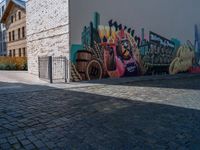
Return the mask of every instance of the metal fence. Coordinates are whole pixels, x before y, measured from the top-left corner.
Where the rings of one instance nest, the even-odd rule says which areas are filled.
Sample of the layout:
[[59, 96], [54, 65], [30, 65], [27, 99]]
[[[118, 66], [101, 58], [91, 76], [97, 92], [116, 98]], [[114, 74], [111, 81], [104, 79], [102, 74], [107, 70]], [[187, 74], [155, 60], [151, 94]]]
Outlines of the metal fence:
[[67, 82], [68, 76], [68, 61], [66, 57], [58, 57], [46, 56], [44, 57], [38, 57], [39, 78], [47, 80], [51, 83], [56, 82]]

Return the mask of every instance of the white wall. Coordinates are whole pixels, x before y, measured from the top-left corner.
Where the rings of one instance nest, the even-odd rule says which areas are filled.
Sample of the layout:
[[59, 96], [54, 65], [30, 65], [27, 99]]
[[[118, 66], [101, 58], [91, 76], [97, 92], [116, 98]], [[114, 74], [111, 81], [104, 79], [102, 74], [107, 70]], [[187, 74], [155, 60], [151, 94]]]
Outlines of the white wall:
[[101, 15], [101, 23], [106, 25], [108, 20], [113, 19], [136, 29], [140, 33], [141, 28], [144, 27], [147, 31], [151, 30], [169, 38], [174, 37], [179, 39], [183, 42], [189, 40], [194, 41], [194, 23], [200, 23], [200, 0], [122, 0], [71, 0], [71, 9], [70, 9], [72, 25], [72, 43], [80, 43], [81, 36], [81, 32], [84, 25], [88, 25], [93, 18], [93, 12], [98, 11]]
[[69, 27], [68, 0], [28, 0], [26, 7], [27, 7], [27, 44], [28, 60], [28, 64], [29, 72], [33, 74], [38, 74], [38, 56], [65, 56], [69, 57]]

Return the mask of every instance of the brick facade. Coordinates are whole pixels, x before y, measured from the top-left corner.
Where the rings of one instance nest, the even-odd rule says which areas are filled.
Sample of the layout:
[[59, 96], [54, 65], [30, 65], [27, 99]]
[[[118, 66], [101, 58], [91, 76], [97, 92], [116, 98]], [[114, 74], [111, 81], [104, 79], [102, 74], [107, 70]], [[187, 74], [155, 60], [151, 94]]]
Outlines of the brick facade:
[[38, 75], [38, 56], [67, 56], [68, 59], [69, 57], [69, 12], [68, 8], [69, 3], [68, 0], [58, 0], [60, 1], [54, 0], [28, 0], [27, 5], [26, 3], [27, 13], [27, 41], [28, 57], [28, 61], [29, 73], [33, 74]]

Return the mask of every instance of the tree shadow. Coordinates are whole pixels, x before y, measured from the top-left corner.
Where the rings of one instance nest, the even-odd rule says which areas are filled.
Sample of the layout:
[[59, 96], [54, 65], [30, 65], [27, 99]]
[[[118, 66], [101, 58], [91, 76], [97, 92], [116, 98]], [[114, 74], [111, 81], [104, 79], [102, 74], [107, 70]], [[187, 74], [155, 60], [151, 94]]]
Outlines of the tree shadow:
[[[94, 94], [79, 91], [55, 89], [50, 89], [38, 86], [33, 88], [46, 89], [41, 91], [28, 91], [16, 93], [0, 94], [0, 149], [8, 148], [8, 144], [12, 149], [18, 144], [20, 148], [26, 148], [26, 143], [35, 147], [41, 148], [58, 149], [107, 149], [109, 150], [114, 149], [175, 149], [181, 148], [190, 149], [200, 149], [200, 110], [191, 109], [168, 105], [162, 104], [142, 102], [143, 101], [132, 100]], [[9, 138], [15, 138], [17, 143], [10, 144]], [[20, 85], [22, 86], [30, 86], [32, 85]], [[1, 142], [5, 139], [5, 143]]]

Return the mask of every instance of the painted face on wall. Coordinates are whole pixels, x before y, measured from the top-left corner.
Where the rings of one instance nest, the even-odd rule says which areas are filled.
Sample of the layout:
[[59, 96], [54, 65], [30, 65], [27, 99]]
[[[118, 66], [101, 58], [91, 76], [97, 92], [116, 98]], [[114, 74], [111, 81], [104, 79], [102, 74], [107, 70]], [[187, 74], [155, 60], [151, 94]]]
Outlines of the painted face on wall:
[[129, 40], [125, 39], [121, 40], [119, 44], [120, 44], [121, 50], [120, 48], [121, 53], [120, 51], [121, 54], [121, 57], [125, 60], [127, 60], [131, 58], [132, 48]]
[[122, 53], [125, 55], [123, 56], [128, 56], [129, 55], [131, 51], [131, 47], [130, 42], [126, 39], [121, 41], [122, 47]]

